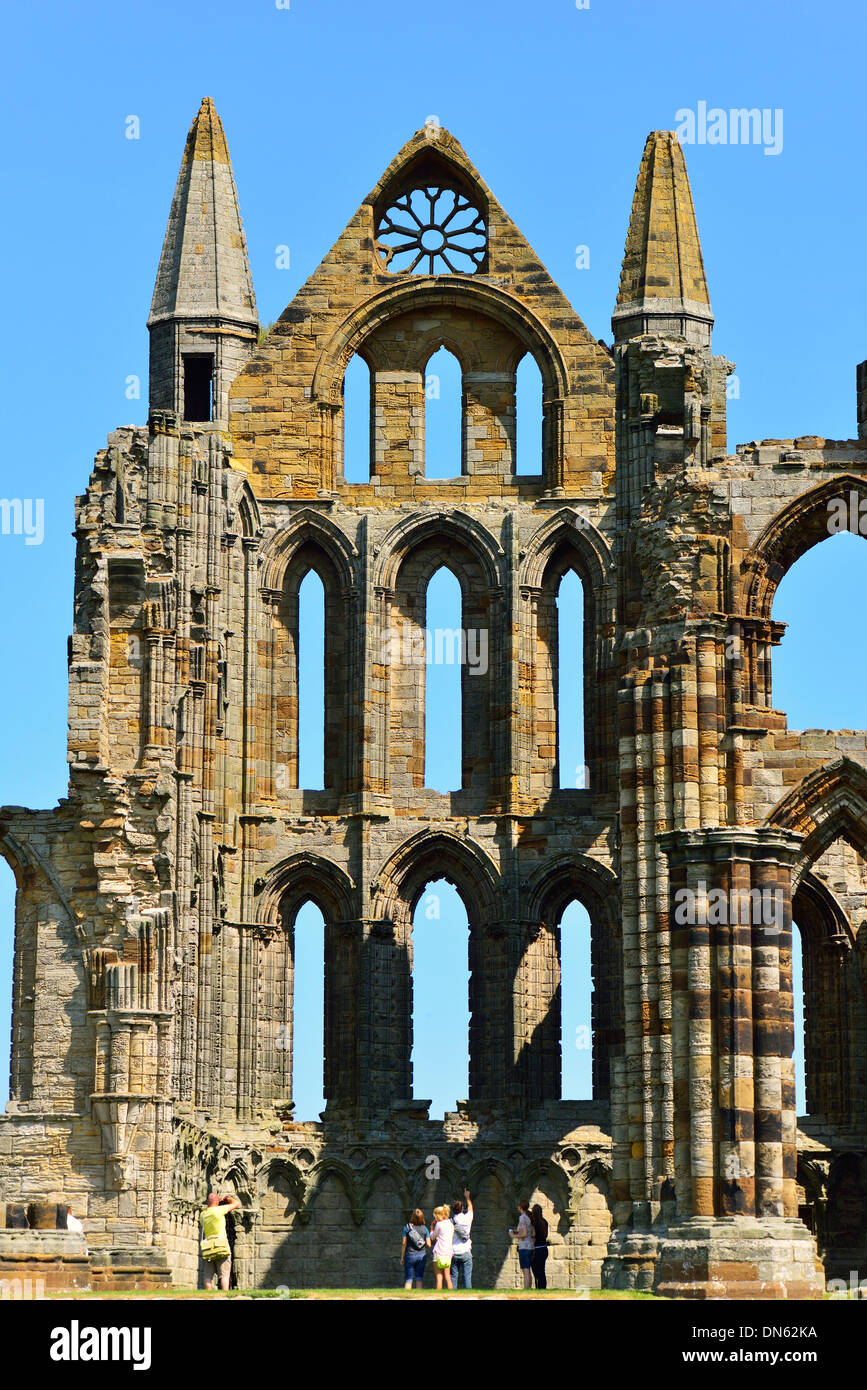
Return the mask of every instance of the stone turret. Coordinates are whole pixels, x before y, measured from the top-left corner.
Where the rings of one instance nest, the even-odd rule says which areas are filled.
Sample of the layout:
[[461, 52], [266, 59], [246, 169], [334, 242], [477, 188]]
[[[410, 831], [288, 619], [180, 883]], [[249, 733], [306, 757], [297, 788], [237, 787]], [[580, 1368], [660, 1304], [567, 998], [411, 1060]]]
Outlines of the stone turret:
[[258, 318], [237, 194], [225, 134], [211, 98], [204, 98], [188, 134], [162, 250], [148, 325], [150, 333], [150, 410], [171, 410], [186, 420], [199, 423], [226, 419], [229, 387], [250, 356], [258, 337]]
[[623, 520], [629, 525], [650, 488], [655, 488], [662, 477], [684, 467], [708, 467], [726, 454], [726, 379], [733, 365], [711, 354], [712, 314], [692, 198], [682, 149], [673, 131], [655, 131], [648, 136], [641, 161], [631, 213], [616, 305], [612, 318], [614, 336], [619, 420], [624, 424], [618, 435], [617, 482]]
[[709, 346], [713, 320], [691, 192], [682, 147], [673, 131], [654, 131], [647, 137], [636, 185], [613, 324], [615, 339], [618, 343], [645, 333], [682, 336], [696, 346]]

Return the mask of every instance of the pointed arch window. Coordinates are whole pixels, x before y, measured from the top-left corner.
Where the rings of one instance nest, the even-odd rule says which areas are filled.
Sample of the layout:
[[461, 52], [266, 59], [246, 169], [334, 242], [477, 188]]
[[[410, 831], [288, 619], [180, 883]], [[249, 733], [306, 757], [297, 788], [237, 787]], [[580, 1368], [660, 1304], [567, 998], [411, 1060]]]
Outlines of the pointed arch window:
[[533, 909], [536, 926], [528, 933], [515, 992], [521, 1011], [521, 1044], [516, 1054], [518, 1081], [526, 1093], [542, 1100], [606, 1100], [610, 1094], [610, 1057], [622, 1040], [622, 955], [618, 933], [619, 905], [613, 893], [614, 876], [599, 896], [599, 886], [580, 881], [584, 876], [559, 869]]
[[305, 528], [287, 562], [273, 623], [269, 684], [270, 718], [264, 725], [271, 759], [273, 796], [291, 795], [295, 790], [330, 793], [332, 798], [313, 797], [309, 805], [322, 806], [342, 792], [352, 774], [349, 753], [352, 731], [346, 718], [350, 676], [347, 660], [354, 617], [345, 599], [345, 574], [338, 567], [327, 540], [312, 525]]
[[425, 477], [429, 479], [449, 479], [463, 474], [463, 447], [462, 368], [456, 357], [443, 346], [432, 355], [427, 364], [424, 381], [425, 415]]
[[315, 570], [310, 569], [302, 580], [298, 593], [298, 645], [297, 649], [298, 731], [298, 786], [305, 789], [320, 789], [324, 787], [325, 753], [324, 747], [325, 725], [325, 594], [323, 582]]
[[586, 908], [575, 898], [564, 910], [559, 927], [560, 993], [561, 1098], [566, 1099], [591, 1099], [593, 1095], [593, 1066], [591, 1006], [593, 989], [591, 955], [591, 922]]
[[357, 352], [351, 359], [345, 372], [343, 386], [343, 466], [344, 482], [352, 484], [369, 483], [371, 474], [371, 374], [368, 364]]
[[312, 900], [307, 900], [298, 911], [292, 932], [292, 1094], [294, 1103], [293, 1120], [318, 1120], [325, 1104], [323, 1062], [325, 1046], [324, 1015], [325, 987], [325, 925], [322, 913]]
[[414, 912], [412, 930], [413, 1009], [412, 1014], [412, 1095], [431, 1100], [430, 1117], [438, 1120], [459, 1101], [469, 1097], [469, 928], [466, 907], [457, 890], [445, 878], [427, 882]]
[[557, 756], [558, 784], [561, 789], [588, 787], [589, 779], [585, 763], [584, 734], [583, 586], [576, 571], [568, 568], [558, 586], [556, 601], [556, 653], [557, 657], [555, 711], [557, 735]]
[[515, 381], [515, 475], [540, 475], [542, 471], [543, 425], [543, 387], [540, 369], [532, 354], [527, 351], [518, 365]]
[[860, 1063], [859, 1042], [867, 1025], [867, 1006], [861, 986], [858, 952], [853, 950], [854, 936], [848, 916], [828, 884], [831, 879], [847, 884], [862, 900], [867, 873], [865, 859], [844, 837], [838, 837], [802, 877], [792, 902], [792, 986], [794, 1025], [794, 1073], [796, 1113], [820, 1116], [832, 1122], [850, 1122], [855, 1108]]
[[517, 1055], [520, 1084], [538, 1102], [555, 1099], [584, 1100], [594, 1096], [592, 932], [588, 911], [576, 898], [559, 913], [559, 919], [530, 933], [521, 963], [517, 994], [525, 1011], [521, 1026], [522, 1042]]
[[450, 569], [442, 565], [430, 579], [426, 592], [425, 671], [425, 786], [443, 792], [459, 790], [462, 785], [462, 600], [460, 584]]
[[867, 547], [861, 537], [846, 531], [828, 537], [802, 555], [785, 574], [774, 595], [773, 618], [788, 623], [781, 645], [772, 649], [773, 707], [787, 711], [789, 729], [823, 728], [864, 728], [865, 722], [863, 690], [867, 684], [867, 651], [863, 642], [852, 639], [852, 614], [842, 597], [867, 589]]
[[444, 525], [409, 547], [394, 574], [394, 599], [390, 609], [388, 772], [392, 792], [429, 789], [454, 793], [487, 794], [492, 773], [491, 702], [493, 647], [490, 643], [490, 577], [476, 550], [465, 540], [457, 526]]

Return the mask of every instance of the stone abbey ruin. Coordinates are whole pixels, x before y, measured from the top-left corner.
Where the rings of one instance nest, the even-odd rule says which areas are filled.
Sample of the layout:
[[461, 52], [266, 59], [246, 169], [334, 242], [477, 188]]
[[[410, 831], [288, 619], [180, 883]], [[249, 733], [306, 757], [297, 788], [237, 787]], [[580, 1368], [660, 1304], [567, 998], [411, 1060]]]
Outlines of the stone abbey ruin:
[[[767, 440], [726, 451], [726, 383], [733, 364], [711, 350], [712, 313], [682, 149], [671, 132], [651, 133], [641, 158], [609, 348], [589, 333], [453, 137], [432, 122], [412, 136], [270, 332], [260, 332], [232, 169], [219, 117], [206, 98], [188, 135], [151, 304], [149, 424], [113, 432], [76, 504], [74, 627], [69, 643], [69, 794], [54, 810], [0, 809], [0, 850], [17, 876], [10, 1101], [0, 1121], [0, 1272], [41, 1273], [53, 1288], [196, 1283], [199, 1206], [212, 1183], [240, 1196], [234, 1236], [238, 1285], [394, 1284], [401, 1223], [471, 1186], [477, 1285], [519, 1282], [507, 1234], [520, 1194], [541, 1202], [551, 1224], [551, 1285], [649, 1289], [691, 1297], [818, 1297], [828, 1276], [867, 1275], [867, 732], [791, 732], [771, 690], [771, 651], [784, 635], [771, 610], [780, 578], [828, 529], [832, 508], [867, 501], [867, 363], [859, 371], [859, 438]], [[456, 887], [469, 916], [469, 1095], [434, 1122], [412, 1086], [413, 912], [428, 882], [444, 877]], [[444, 562], [461, 584], [464, 628], [488, 633], [489, 667], [463, 679], [463, 785], [448, 795], [424, 787], [424, 667], [382, 657], [385, 632], [424, 629], [426, 584]], [[295, 916], [311, 900], [325, 918], [324, 1112], [319, 1123], [292, 1121], [292, 1044]], [[560, 919], [576, 898], [591, 917], [594, 1098], [561, 1100]], [[561, 789], [557, 758], [557, 587], [568, 570], [583, 584], [586, 788]], [[298, 786], [298, 619], [300, 583], [313, 569], [325, 593], [325, 787]], [[460, 476], [425, 477], [425, 364], [444, 345], [462, 364]], [[343, 381], [354, 354], [370, 368], [370, 481], [344, 478]], [[534, 476], [516, 470], [516, 369], [530, 353], [543, 383], [542, 459]], [[807, 1113], [796, 1116], [793, 1054], [792, 923], [803, 937]], [[84, 1219], [87, 1242], [63, 1228], [66, 1204]]]

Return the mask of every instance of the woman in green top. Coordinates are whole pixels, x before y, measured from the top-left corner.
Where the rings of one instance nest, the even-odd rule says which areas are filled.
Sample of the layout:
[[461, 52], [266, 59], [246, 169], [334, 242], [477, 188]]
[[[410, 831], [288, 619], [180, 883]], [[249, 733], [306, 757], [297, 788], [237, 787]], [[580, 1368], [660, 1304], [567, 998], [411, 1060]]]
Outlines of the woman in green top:
[[215, 1278], [219, 1281], [220, 1289], [226, 1292], [229, 1288], [231, 1269], [231, 1250], [226, 1229], [226, 1219], [231, 1212], [242, 1207], [239, 1198], [232, 1196], [222, 1198], [215, 1192], [211, 1192], [201, 1214], [202, 1231], [201, 1252], [205, 1270], [204, 1288], [208, 1290], [213, 1289]]

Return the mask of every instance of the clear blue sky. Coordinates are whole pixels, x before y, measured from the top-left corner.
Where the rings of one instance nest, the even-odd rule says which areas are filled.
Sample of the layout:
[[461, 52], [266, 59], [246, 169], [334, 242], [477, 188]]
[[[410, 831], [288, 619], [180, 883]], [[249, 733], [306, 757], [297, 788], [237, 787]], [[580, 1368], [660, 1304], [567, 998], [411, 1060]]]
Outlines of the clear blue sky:
[[[715, 348], [737, 362], [741, 399], [731, 402], [729, 442], [810, 432], [845, 438], [855, 432], [854, 366], [864, 355], [864, 18], [860, 3], [751, 0], [688, 8], [672, 0], [592, 0], [585, 11], [568, 0], [487, 0], [385, 9], [348, 0], [293, 0], [286, 10], [269, 0], [73, 5], [9, 6], [4, 17], [3, 144], [7, 214], [2, 223], [5, 331], [2, 338], [3, 496], [45, 498], [45, 542], [28, 548], [21, 537], [0, 537], [3, 762], [0, 766], [0, 802], [51, 806], [65, 789], [66, 638], [71, 625], [73, 496], [86, 485], [92, 455], [115, 425], [146, 420], [146, 402], [125, 397], [127, 377], [147, 378], [146, 314], [185, 133], [203, 95], [213, 96], [225, 124], [236, 175], [262, 322], [274, 320], [318, 262], [402, 143], [433, 113], [454, 132], [596, 336], [607, 337], [637, 167], [647, 131], [673, 127], [681, 108], [753, 106], [784, 111], [784, 149], [770, 157], [760, 147], [695, 145], [686, 150], [717, 326]], [[821, 559], [839, 629], [801, 613], [798, 638], [811, 656], [775, 692], [794, 725], [867, 725], [860, 705], [865, 670], [845, 623], [865, 576], [864, 559]], [[290, 246], [290, 269], [276, 269], [275, 247]], [[0, 941], [7, 952], [0, 979], [8, 979], [9, 912]], [[140, 140], [125, 139], [127, 117], [140, 120]], [[589, 269], [575, 268], [578, 245], [590, 247]], [[797, 611], [796, 571], [785, 598]]]

